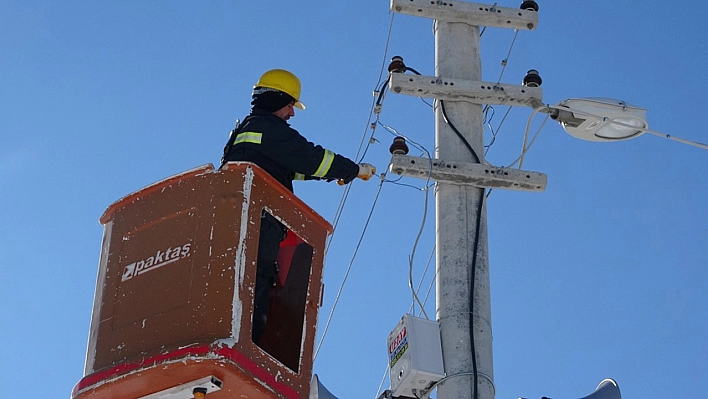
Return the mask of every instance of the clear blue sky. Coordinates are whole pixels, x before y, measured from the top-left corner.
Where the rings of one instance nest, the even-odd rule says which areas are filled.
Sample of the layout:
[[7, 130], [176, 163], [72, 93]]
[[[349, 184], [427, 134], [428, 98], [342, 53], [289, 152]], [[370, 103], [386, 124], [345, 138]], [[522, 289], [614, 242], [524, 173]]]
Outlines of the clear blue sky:
[[[395, 15], [387, 55], [385, 51], [391, 17], [386, 0], [345, 1], [64, 1], [4, 0], [0, 2], [0, 329], [0, 386], [28, 398], [66, 398], [82, 375], [102, 232], [98, 218], [113, 201], [148, 184], [202, 164], [217, 163], [233, 121], [247, 114], [252, 83], [268, 68], [287, 68], [303, 80], [302, 100], [309, 107], [290, 121], [308, 139], [353, 158], [367, 129], [372, 98], [384, 61], [397, 54], [423, 74], [434, 75], [434, 46], [431, 20]], [[548, 189], [542, 193], [494, 191], [489, 198], [488, 212], [496, 398], [576, 398], [589, 394], [604, 377], [616, 378], [625, 398], [703, 398], [708, 390], [708, 183], [708, 151], [647, 135], [630, 141], [608, 144], [577, 141], [549, 120], [525, 160], [524, 169], [548, 173]], [[553, 104], [570, 97], [614, 97], [647, 108], [650, 128], [695, 141], [708, 141], [704, 122], [708, 44], [705, 23], [708, 5], [702, 1], [649, 3], [557, 0], [540, 2], [538, 30], [518, 34], [501, 81], [518, 84], [528, 69], [538, 69], [543, 77], [544, 102]], [[339, 398], [374, 398], [386, 367], [386, 337], [412, 302], [407, 285], [407, 261], [423, 217], [424, 193], [412, 187], [385, 183], [314, 369]], [[328, 254], [320, 328], [325, 322], [378, 190], [376, 180], [355, 183]], [[433, 110], [418, 98], [388, 94], [380, 120], [434, 151]], [[499, 128], [506, 107], [496, 107], [490, 124], [499, 134], [486, 159], [496, 165], [510, 164], [519, 154], [530, 108], [513, 109]], [[496, 82], [513, 39], [513, 31], [489, 28], [482, 37], [483, 79]], [[295, 185], [296, 193], [331, 221], [343, 191], [335, 184], [309, 182]], [[429, 214], [415, 260], [416, 281], [422, 275], [434, 244], [434, 200], [431, 192]], [[379, 127], [365, 160], [385, 171], [391, 135]], [[424, 182], [406, 177], [399, 182], [421, 188]], [[435, 314], [434, 293], [425, 306], [429, 315]], [[426, 289], [433, 274], [429, 271], [422, 286]], [[516, 8], [521, 1], [498, 4]]]

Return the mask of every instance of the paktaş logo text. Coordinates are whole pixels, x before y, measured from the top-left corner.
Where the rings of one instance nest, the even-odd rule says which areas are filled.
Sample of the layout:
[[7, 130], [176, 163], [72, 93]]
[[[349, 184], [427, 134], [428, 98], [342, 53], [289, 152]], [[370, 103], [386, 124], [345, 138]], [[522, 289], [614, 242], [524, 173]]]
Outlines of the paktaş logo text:
[[122, 282], [147, 272], [177, 261], [190, 255], [191, 243], [187, 243], [180, 246], [173, 247], [169, 247], [163, 251], [158, 250], [154, 256], [151, 256], [139, 261], [131, 263], [124, 268], [121, 280]]

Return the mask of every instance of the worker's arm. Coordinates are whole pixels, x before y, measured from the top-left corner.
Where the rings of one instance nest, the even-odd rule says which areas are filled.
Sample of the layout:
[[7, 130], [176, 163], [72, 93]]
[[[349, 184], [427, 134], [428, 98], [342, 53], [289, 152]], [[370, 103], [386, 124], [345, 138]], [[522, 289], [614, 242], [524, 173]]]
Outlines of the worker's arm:
[[293, 129], [288, 128], [289, 132], [281, 132], [270, 137], [274, 142], [264, 144], [274, 152], [274, 156], [280, 162], [292, 170], [296, 171], [305, 179], [342, 180], [347, 183], [351, 181], [360, 174], [360, 168], [358, 164], [347, 158], [308, 141]]

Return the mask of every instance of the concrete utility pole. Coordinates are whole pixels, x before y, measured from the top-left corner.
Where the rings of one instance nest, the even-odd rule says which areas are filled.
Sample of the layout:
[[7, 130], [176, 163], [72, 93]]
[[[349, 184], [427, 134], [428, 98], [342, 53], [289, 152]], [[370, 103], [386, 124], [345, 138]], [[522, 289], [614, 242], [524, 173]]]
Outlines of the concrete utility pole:
[[[489, 265], [488, 261], [486, 207], [484, 203], [484, 189], [452, 182], [438, 181], [436, 188], [436, 223], [438, 227], [436, 240], [437, 316], [441, 329], [441, 338], [446, 376], [473, 372], [476, 364], [478, 397], [494, 399]], [[461, 101], [438, 101], [435, 112], [436, 122], [436, 158], [451, 161], [484, 162], [482, 105]], [[435, 25], [436, 61], [436, 76], [440, 76], [477, 81], [481, 80], [481, 62], [479, 52], [479, 28], [468, 24], [437, 21]], [[473, 397], [475, 376], [467, 374], [439, 386], [437, 395], [441, 398], [460, 398]], [[443, 117], [443, 105], [448, 119], [473, 148], [476, 155], [470, 152]]]
[[534, 29], [538, 20], [536, 11], [489, 6], [464, 2], [417, 0], [391, 0], [391, 11], [435, 19], [435, 77], [391, 74], [390, 87], [393, 92], [437, 99], [435, 108], [436, 126], [436, 159], [431, 163], [426, 159], [394, 154], [391, 170], [397, 174], [427, 178], [428, 174], [436, 181], [437, 261], [437, 318], [440, 325], [445, 381], [439, 385], [437, 397], [441, 399], [494, 399], [489, 262], [488, 258], [486, 207], [484, 203], [485, 187], [535, 191], [545, 190], [546, 178], [543, 174], [484, 165], [483, 117], [482, 104], [496, 104], [537, 106], [541, 103], [541, 88], [481, 82], [481, 63], [479, 47], [480, 25], [521, 29]]

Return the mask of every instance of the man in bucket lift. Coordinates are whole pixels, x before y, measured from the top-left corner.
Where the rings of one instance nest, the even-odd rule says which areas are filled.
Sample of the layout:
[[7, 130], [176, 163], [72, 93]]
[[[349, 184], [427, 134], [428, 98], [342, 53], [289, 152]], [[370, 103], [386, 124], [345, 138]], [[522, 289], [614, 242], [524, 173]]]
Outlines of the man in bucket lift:
[[[292, 180], [339, 180], [347, 184], [357, 177], [363, 180], [369, 180], [377, 170], [372, 165], [364, 163], [358, 164], [347, 158], [332, 152], [308, 141], [286, 122], [294, 115], [294, 107], [304, 111], [305, 107], [300, 101], [301, 85], [299, 79], [289, 71], [277, 69], [265, 72], [253, 88], [250, 114], [234, 128], [224, 150], [222, 164], [231, 161], [245, 161], [252, 162], [262, 168], [289, 190], [293, 191]], [[257, 344], [265, 328], [268, 310], [268, 295], [275, 282], [277, 275], [277, 267], [276, 260], [280, 243], [285, 236], [286, 228], [271, 215], [264, 211], [261, 220], [257, 267], [256, 289], [254, 296], [254, 307], [252, 340]]]

